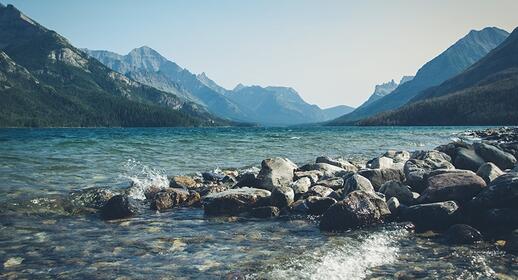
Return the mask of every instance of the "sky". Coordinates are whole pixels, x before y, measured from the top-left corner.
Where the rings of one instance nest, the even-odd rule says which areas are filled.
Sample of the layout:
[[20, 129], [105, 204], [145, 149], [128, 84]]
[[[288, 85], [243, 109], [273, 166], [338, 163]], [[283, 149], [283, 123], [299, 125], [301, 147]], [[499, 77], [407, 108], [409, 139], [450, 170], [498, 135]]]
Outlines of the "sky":
[[4, 4], [12, 4], [34, 20], [64, 36], [77, 47], [108, 50], [124, 54], [134, 48], [146, 45], [156, 50], [169, 59], [194, 73], [204, 72], [219, 84], [231, 90], [238, 84], [266, 86], [270, 85], [294, 87], [306, 101], [325, 108], [341, 104], [358, 106], [368, 98], [376, 85], [394, 79], [398, 82], [402, 75], [414, 75], [419, 68], [473, 29], [495, 26], [511, 32], [518, 24], [518, 0], [402, 1], [356, 1], [338, 0], [334, 1], [276, 0], [204, 0], [147, 0], [98, 0], [80, 1], [58, 0], [35, 1], [23, 0], [0, 0]]

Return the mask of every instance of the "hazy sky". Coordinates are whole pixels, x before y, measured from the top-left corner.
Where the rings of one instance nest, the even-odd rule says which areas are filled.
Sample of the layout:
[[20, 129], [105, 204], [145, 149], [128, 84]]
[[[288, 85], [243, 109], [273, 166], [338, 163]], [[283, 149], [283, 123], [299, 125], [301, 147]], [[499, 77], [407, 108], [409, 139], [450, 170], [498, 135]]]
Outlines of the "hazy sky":
[[462, 1], [303, 1], [299, 0], [215, 1], [186, 0], [182, 1], [129, 1], [105, 0], [73, 1], [65, 0], [27, 1], [0, 0], [3, 3], [11, 3], [41, 24], [62, 34], [78, 47], [109, 50], [124, 54], [136, 47], [144, 45], [152, 47], [171, 60], [195, 73], [204, 72], [224, 87], [231, 88], [240, 82], [246, 85], [277, 85], [294, 87], [308, 102], [325, 107], [341, 104], [358, 106], [371, 94], [374, 85], [393, 79], [399, 80], [402, 75], [414, 75], [417, 69], [473, 29], [495, 26], [511, 31], [518, 26], [518, 0]]

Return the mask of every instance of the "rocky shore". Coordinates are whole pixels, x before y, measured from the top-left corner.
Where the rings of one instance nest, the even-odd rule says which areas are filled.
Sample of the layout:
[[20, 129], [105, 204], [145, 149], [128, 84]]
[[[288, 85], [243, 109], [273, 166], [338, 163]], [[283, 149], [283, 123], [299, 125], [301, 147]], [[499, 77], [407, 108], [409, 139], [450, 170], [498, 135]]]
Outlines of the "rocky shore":
[[477, 242], [493, 242], [509, 253], [518, 253], [518, 130], [513, 127], [487, 130], [466, 132], [464, 136], [477, 138], [476, 141], [458, 141], [449, 143], [428, 151], [389, 151], [362, 164], [323, 156], [316, 158], [314, 162], [299, 166], [288, 159], [279, 157], [262, 160], [260, 169], [242, 172], [227, 170], [215, 173], [205, 172], [198, 176], [174, 176], [169, 179], [169, 187], [157, 186], [147, 187], [144, 191], [145, 199], [135, 199], [130, 194], [140, 185], [134, 184], [126, 190], [118, 193], [102, 188], [91, 188], [74, 191], [70, 195], [70, 203], [73, 208], [98, 214], [103, 220], [113, 220], [129, 218], [145, 211], [167, 211], [179, 207], [202, 207], [206, 216], [244, 216], [258, 220], [284, 216], [293, 217], [317, 217], [321, 231], [338, 232], [392, 222], [403, 223], [408, 230], [419, 232], [431, 231], [442, 236], [442, 241], [452, 244], [471, 244]]

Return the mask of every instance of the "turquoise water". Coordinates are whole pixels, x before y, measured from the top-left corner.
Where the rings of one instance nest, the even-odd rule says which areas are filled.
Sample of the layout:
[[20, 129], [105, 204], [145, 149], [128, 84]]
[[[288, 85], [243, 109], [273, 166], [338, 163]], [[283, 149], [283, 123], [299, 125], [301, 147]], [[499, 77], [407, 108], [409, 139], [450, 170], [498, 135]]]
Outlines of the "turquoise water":
[[166, 184], [167, 175], [190, 174], [218, 169], [258, 167], [262, 159], [275, 156], [287, 157], [300, 164], [311, 161], [319, 155], [338, 156], [361, 162], [392, 149], [416, 150], [433, 148], [459, 136], [467, 127], [411, 127], [407, 128], [337, 127], [313, 127], [309, 128], [219, 128], [199, 129], [177, 128], [43, 129], [0, 129], [0, 266], [0, 278], [83, 278], [88, 279], [126, 277], [134, 279], [164, 278], [179, 279], [195, 278], [300, 279], [349, 279], [409, 277], [424, 277], [441, 279], [456, 278], [464, 279], [495, 278], [497, 274], [518, 277], [517, 260], [496, 250], [493, 244], [481, 244], [471, 247], [452, 247], [443, 245], [432, 238], [414, 236], [396, 224], [332, 235], [319, 232], [315, 219], [305, 217], [262, 220], [239, 218], [205, 218], [201, 209], [176, 209], [163, 213], [148, 211], [133, 219], [109, 223], [101, 221], [94, 215], [72, 215], [63, 209], [63, 202], [70, 190], [91, 186], [104, 186], [115, 189], [127, 187], [131, 180], [146, 184]]

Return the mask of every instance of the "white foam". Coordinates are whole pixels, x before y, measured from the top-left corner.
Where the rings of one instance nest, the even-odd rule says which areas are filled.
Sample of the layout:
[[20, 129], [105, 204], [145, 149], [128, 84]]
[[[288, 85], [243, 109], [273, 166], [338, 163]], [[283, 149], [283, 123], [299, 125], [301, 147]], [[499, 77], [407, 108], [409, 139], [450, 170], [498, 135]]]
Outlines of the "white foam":
[[164, 171], [152, 168], [137, 161], [133, 159], [129, 159], [124, 165], [124, 172], [120, 175], [124, 179], [128, 179], [132, 182], [132, 186], [128, 189], [128, 196], [140, 200], [145, 200], [145, 191], [151, 187], [153, 187], [161, 189], [169, 187], [169, 181]]

